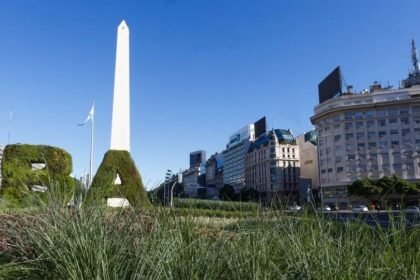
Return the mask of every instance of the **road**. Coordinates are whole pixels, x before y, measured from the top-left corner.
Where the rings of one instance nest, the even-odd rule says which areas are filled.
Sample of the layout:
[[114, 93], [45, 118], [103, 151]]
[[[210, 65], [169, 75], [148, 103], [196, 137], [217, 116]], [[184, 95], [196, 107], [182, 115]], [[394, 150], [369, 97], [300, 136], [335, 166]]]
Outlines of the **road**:
[[360, 221], [373, 226], [379, 224], [384, 227], [388, 227], [392, 225], [404, 225], [410, 228], [413, 227], [420, 227], [420, 213], [409, 213], [402, 211], [373, 211], [357, 213], [350, 211], [327, 211], [329, 212], [324, 212], [324, 216], [328, 219], [338, 221]]

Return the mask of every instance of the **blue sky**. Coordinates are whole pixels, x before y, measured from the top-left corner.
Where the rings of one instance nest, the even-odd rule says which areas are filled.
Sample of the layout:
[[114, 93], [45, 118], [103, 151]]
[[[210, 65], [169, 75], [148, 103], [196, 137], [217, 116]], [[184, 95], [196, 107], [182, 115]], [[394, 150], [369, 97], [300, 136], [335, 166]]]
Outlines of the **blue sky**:
[[109, 149], [116, 37], [116, 29], [121, 20], [125, 19], [130, 29], [131, 41], [131, 112], [132, 155], [149, 189], [162, 180], [167, 169], [177, 170], [187, 167], [189, 152], [204, 149], [209, 154], [223, 150], [231, 133], [263, 116], [267, 116], [269, 128], [290, 128], [295, 135], [312, 129], [309, 119], [318, 100], [317, 85], [335, 66], [340, 64], [347, 84], [353, 84], [356, 90], [366, 88], [375, 80], [395, 85], [406, 76], [410, 64], [410, 38], [416, 38], [420, 48], [420, 2], [415, 0], [395, 1], [319, 1], [239, 0], [189, 1], [185, 0], [115, 1], [108, 0], [90, 1], [0, 0], [0, 144], [7, 144], [9, 108], [13, 108], [12, 143], [47, 144], [64, 148], [73, 155], [74, 173], [79, 175], [88, 170], [89, 154], [89, 128], [75, 126], [86, 118], [92, 101], [96, 103], [96, 129], [94, 169], [98, 167], [105, 152]]

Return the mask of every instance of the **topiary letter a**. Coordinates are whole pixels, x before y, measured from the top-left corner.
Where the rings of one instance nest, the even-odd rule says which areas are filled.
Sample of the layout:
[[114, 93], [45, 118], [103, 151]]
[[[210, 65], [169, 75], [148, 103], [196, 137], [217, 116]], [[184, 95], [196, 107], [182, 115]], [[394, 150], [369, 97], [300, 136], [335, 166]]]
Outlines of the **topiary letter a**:
[[134, 208], [146, 208], [151, 206], [144, 188], [141, 177], [129, 153], [130, 152], [119, 150], [109, 150], [104, 156], [104, 158], [94, 178], [91, 186], [87, 194], [86, 201], [86, 205], [95, 202], [103, 201], [108, 198], [115, 197], [126, 198]]

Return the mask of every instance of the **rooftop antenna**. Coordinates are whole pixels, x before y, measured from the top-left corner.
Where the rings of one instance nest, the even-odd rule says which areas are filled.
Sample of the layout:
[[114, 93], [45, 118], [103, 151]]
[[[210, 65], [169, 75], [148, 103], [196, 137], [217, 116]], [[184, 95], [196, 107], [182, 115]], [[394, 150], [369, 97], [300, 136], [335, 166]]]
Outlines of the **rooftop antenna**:
[[420, 74], [420, 70], [418, 57], [415, 42], [413, 37], [412, 42], [412, 61], [414, 68], [414, 74]]

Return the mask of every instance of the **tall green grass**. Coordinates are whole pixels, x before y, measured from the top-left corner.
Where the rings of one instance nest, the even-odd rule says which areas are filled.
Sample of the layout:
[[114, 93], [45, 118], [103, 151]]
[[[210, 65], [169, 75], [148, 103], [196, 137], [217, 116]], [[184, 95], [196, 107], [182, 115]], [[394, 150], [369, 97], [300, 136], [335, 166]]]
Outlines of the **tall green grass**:
[[319, 217], [309, 215], [302, 217], [272, 216], [268, 217], [258, 216], [235, 219], [206, 218], [185, 215], [181, 216], [177, 212], [158, 208], [145, 212], [110, 210], [99, 208], [88, 208], [78, 211], [49, 206], [40, 208], [34, 213], [4, 214], [0, 217], [0, 243], [2, 247], [0, 255], [0, 279], [242, 279], [418, 279], [420, 270], [420, 228], [409, 229], [399, 226], [392, 227], [388, 230], [356, 223], [339, 224], [323, 220]]

